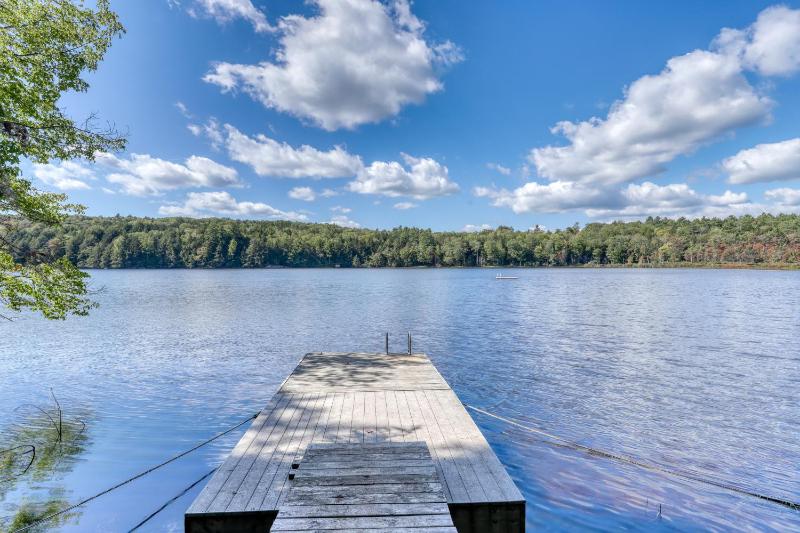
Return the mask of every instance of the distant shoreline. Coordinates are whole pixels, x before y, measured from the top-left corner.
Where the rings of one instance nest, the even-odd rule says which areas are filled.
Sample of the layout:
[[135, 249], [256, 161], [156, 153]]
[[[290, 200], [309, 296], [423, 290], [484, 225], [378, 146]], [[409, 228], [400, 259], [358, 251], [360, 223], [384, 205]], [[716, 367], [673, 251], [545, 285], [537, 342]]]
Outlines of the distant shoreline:
[[591, 223], [583, 227], [577, 225], [561, 230], [543, 231], [539, 229], [520, 231], [505, 226], [473, 233], [435, 231], [401, 226], [390, 230], [352, 229], [329, 224], [218, 219], [115, 217], [71, 217], [55, 228], [18, 220], [4, 237], [22, 262], [43, 252], [52, 258], [64, 257], [80, 268], [189, 268], [461, 268], [465, 267], [488, 268], [691, 268], [787, 270], [800, 268], [800, 215], [761, 216], [718, 219], [648, 219], [642, 222]]
[[612, 264], [554, 265], [522, 266], [424, 266], [388, 266], [382, 267], [356, 266], [281, 266], [243, 267], [118, 267], [80, 267], [81, 270], [90, 271], [132, 270], [143, 271], [169, 270], [174, 271], [200, 271], [223, 270], [234, 271], [279, 270], [468, 270], [472, 269], [477, 270], [547, 270], [562, 269], [573, 270], [586, 269], [590, 270], [617, 269], [628, 269], [632, 270], [647, 269], [671, 269], [730, 270], [778, 270], [785, 271], [800, 270], [800, 264], [761, 264], [717, 263], [699, 264], [679, 263], [677, 264], [632, 264], [628, 265]]

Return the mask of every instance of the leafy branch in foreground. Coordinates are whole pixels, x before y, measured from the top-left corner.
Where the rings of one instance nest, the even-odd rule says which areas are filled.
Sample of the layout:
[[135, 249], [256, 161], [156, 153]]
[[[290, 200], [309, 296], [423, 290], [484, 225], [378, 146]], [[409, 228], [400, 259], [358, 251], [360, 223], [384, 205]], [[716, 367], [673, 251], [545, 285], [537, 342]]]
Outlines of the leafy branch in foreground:
[[20, 165], [25, 160], [38, 163], [79, 158], [91, 160], [98, 151], [114, 151], [124, 148], [125, 139], [111, 124], [102, 129], [96, 127], [97, 118], [93, 115], [78, 125], [57, 105], [61, 96], [68, 91], [85, 92], [89, 85], [80, 75], [96, 69], [114, 39], [125, 31], [107, 0], [96, 0], [94, 7], [85, 7], [82, 0], [1, 0], [0, 5], [0, 99], [0, 253], [0, 303], [15, 312], [27, 309], [40, 312], [47, 318], [62, 319], [71, 314], [85, 315], [94, 304], [86, 298], [85, 275], [68, 261], [36, 250], [21, 255], [7, 237], [14, 223], [10, 215], [48, 226], [59, 226], [68, 215], [82, 213], [82, 206], [67, 203], [66, 195], [39, 191], [23, 177]]

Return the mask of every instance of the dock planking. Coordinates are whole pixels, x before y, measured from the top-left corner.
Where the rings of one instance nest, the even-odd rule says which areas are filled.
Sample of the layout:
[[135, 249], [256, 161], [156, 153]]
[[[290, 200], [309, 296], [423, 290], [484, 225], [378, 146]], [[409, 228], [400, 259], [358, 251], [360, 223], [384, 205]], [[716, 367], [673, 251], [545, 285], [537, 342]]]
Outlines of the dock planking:
[[[382, 493], [386, 505], [430, 505], [429, 487], [440, 487], [458, 532], [523, 531], [525, 503], [521, 494], [450, 387], [425, 354], [336, 353], [320, 352], [306, 354], [186, 512], [185, 525], [188, 532], [268, 531], [280, 510], [296, 494], [312, 491], [320, 506], [328, 505], [342, 485], [360, 493], [362, 505], [379, 505], [370, 499], [371, 486], [419, 488], [419, 492]], [[342, 529], [375, 528], [391, 529], [418, 528], [412, 521], [388, 515], [366, 527], [362, 516], [339, 516]], [[295, 517], [293, 525], [316, 531], [320, 517]], [[325, 468], [292, 469], [303, 462], [326, 463]], [[428, 525], [445, 531], [453, 525]], [[427, 444], [427, 452], [420, 451], [420, 442]]]
[[[277, 517], [271, 526], [271, 531], [350, 531], [357, 528], [392, 530], [410, 528], [455, 533], [446, 498], [436, 476], [433, 461], [425, 442], [407, 443], [384, 442], [380, 444], [364, 441], [332, 446], [311, 444], [293, 472], [289, 485], [288, 496], [279, 507]], [[416, 464], [412, 467], [407, 466], [409, 459]]]

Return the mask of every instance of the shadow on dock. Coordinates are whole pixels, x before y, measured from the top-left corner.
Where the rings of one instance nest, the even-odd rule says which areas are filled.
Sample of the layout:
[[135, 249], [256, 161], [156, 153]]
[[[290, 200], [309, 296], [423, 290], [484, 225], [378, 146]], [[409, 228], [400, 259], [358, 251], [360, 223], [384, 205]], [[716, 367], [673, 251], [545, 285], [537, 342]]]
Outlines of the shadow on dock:
[[[192, 532], [267, 531], [293, 487], [292, 475], [309, 446], [327, 443], [361, 447], [386, 443], [422, 442], [429, 448], [435, 475], [422, 481], [413, 477], [424, 475], [409, 465], [408, 480], [398, 473], [396, 464], [390, 465], [399, 483], [380, 483], [383, 490], [431, 482], [440, 483], [454, 524], [459, 532], [524, 531], [524, 500], [484, 438], [453, 392], [426, 356], [421, 354], [313, 353], [306, 355], [255, 421], [186, 513], [186, 530]], [[388, 471], [378, 463], [359, 473], [366, 478], [355, 484], [378, 482]], [[364, 457], [364, 462], [380, 463], [381, 454], [369, 452]], [[343, 470], [339, 473], [352, 485], [353, 478]], [[342, 506], [341, 513], [354, 512]], [[405, 506], [396, 512], [409, 512]]]

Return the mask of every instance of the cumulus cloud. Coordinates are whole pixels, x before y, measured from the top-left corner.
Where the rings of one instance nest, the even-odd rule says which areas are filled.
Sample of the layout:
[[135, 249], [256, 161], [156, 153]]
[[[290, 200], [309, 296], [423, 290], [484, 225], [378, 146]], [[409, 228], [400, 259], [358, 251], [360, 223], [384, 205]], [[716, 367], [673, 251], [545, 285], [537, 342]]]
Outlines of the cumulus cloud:
[[294, 187], [288, 192], [288, 196], [293, 199], [305, 201], [310, 202], [315, 200], [316, 195], [312, 188], [308, 187]]
[[[773, 102], [745, 77], [752, 71], [764, 76], [792, 74], [800, 69], [800, 11], [779, 6], [763, 10], [753, 25], [741, 30], [723, 29], [707, 50], [697, 50], [669, 59], [661, 73], [640, 77], [624, 90], [623, 97], [612, 105], [604, 118], [596, 117], [580, 122], [562, 121], [553, 126], [552, 133], [564, 135], [568, 143], [534, 148], [528, 158], [540, 179], [511, 190], [481, 187], [473, 191], [478, 196], [489, 198], [493, 205], [510, 208], [517, 213], [583, 210], [590, 216], [671, 216], [751, 212], [765, 207], [748, 201], [746, 193], [727, 191], [720, 195], [701, 194], [685, 184], [657, 185], [649, 181], [665, 170], [668, 163], [707, 144], [731, 134], [741, 127], [768, 121]], [[743, 151], [722, 163], [733, 184], [798, 178], [798, 147], [793, 140]]]
[[61, 190], [68, 190], [91, 189], [90, 185], [84, 180], [89, 179], [94, 179], [94, 175], [93, 171], [81, 164], [73, 161], [61, 161], [56, 164], [33, 164], [33, 172], [34, 176], [46, 184]]
[[765, 144], [760, 144], [752, 148], [743, 150], [722, 162], [722, 167], [728, 173], [730, 183], [741, 184], [760, 182], [782, 181], [800, 179], [800, 137], [780, 142]]
[[360, 171], [356, 179], [348, 184], [349, 191], [365, 194], [373, 194], [391, 197], [406, 196], [421, 200], [456, 193], [459, 189], [458, 185], [450, 180], [447, 167], [430, 158], [418, 158], [405, 154], [401, 154], [405, 165], [395, 161], [388, 162], [376, 161]]
[[657, 185], [651, 182], [645, 182], [641, 184], [630, 184], [623, 191], [623, 195], [631, 206], [638, 207], [654, 208], [658, 210], [671, 210], [697, 206], [703, 203], [701, 196], [686, 184], [679, 184]]
[[708, 204], [716, 206], [725, 206], [743, 204], [748, 202], [749, 200], [747, 193], [743, 192], [735, 193], [727, 189], [722, 195], [708, 195], [705, 197]]
[[800, 11], [778, 6], [763, 10], [753, 25], [743, 30], [723, 29], [709, 50], [698, 50], [670, 59], [662, 73], [642, 77], [632, 83], [621, 100], [614, 103], [605, 119], [596, 118], [576, 123], [565, 121], [556, 124], [552, 132], [564, 135], [570, 143], [565, 146], [549, 146], [533, 149], [530, 155], [539, 175], [550, 180], [563, 180], [605, 184], [622, 183], [656, 175], [664, 170], [665, 164], [743, 126], [767, 120], [772, 103], [749, 83], [743, 73], [754, 70], [764, 75], [786, 75], [800, 70]]
[[361, 226], [360, 224], [350, 219], [344, 215], [338, 215], [332, 217], [329, 223], [339, 226], [349, 228], [360, 228]]
[[796, 208], [800, 208], [800, 189], [784, 188], [778, 188], [765, 191], [764, 196], [778, 206]]
[[534, 182], [529, 182], [513, 190], [478, 187], [474, 188], [473, 194], [478, 197], [486, 197], [491, 199], [494, 206], [511, 208], [515, 213], [542, 212], [557, 212], [591, 207], [599, 205], [610, 206], [617, 206], [622, 204], [622, 198], [619, 192], [588, 186], [578, 183], [567, 181], [556, 181], [546, 184], [541, 184]]
[[251, 137], [244, 134], [231, 125], [224, 125], [224, 144], [231, 159], [251, 166], [258, 175], [268, 177], [305, 178], [334, 178], [351, 177], [357, 174], [363, 166], [360, 157], [349, 154], [344, 148], [337, 146], [325, 152], [304, 144], [296, 148], [284, 142], [279, 142], [262, 134]]
[[559, 212], [582, 209], [590, 218], [628, 218], [652, 216], [692, 216], [729, 211], [741, 211], [743, 207], [750, 206], [747, 193], [727, 191], [720, 195], [707, 195], [699, 193], [685, 184], [658, 185], [647, 181], [640, 184], [629, 184], [621, 190], [590, 187], [575, 182], [554, 182], [544, 185], [532, 182], [512, 190], [477, 187], [472, 191], [476, 196], [490, 198], [494, 206], [511, 208], [515, 213], [548, 212]]
[[411, 202], [399, 202], [394, 204], [393, 208], [400, 210], [406, 210], [414, 208], [418, 206], [418, 204]]
[[228, 192], [222, 191], [220, 192], [190, 192], [183, 203], [174, 203], [162, 205], [159, 209], [159, 213], [166, 216], [204, 217], [213, 216], [250, 217], [296, 221], [308, 221], [307, 215], [291, 211], [283, 211], [261, 202], [238, 201]]
[[133, 154], [126, 160], [109, 153], [97, 153], [96, 162], [115, 171], [105, 176], [109, 182], [119, 185], [126, 194], [138, 196], [158, 195], [166, 191], [182, 188], [213, 187], [235, 186], [240, 184], [236, 170], [218, 163], [208, 158], [193, 155], [182, 164], [168, 161], [145, 154]]
[[340, 206], [334, 206], [329, 209], [334, 212], [338, 212], [344, 214], [350, 213], [352, 210], [351, 208]]
[[327, 130], [350, 129], [365, 123], [373, 123], [398, 114], [404, 105], [421, 103], [429, 94], [442, 90], [443, 86], [438, 73], [441, 67], [460, 61], [462, 52], [451, 42], [435, 44], [425, 40], [423, 23], [412, 14], [407, 0], [396, 0], [388, 5], [375, 0], [313, 0], [319, 11], [316, 16], [291, 15], [281, 19], [278, 26], [281, 33], [280, 46], [274, 62], [266, 60], [258, 64], [236, 64], [220, 62], [204, 77], [205, 81], [217, 85], [225, 92], [241, 89], [266, 106], [307, 120]]
[[649, 216], [663, 216], [667, 217], [684, 216], [716, 216], [723, 214], [744, 213], [751, 207], [746, 194], [726, 191], [721, 195], [706, 195], [699, 193], [685, 184], [658, 185], [651, 182], [645, 182], [641, 184], [629, 184], [622, 192], [625, 205], [614, 208], [597, 209], [593, 208], [586, 210], [587, 215], [594, 218], [607, 218], [611, 217], [628, 218], [639, 218]]
[[738, 57], [744, 68], [768, 76], [793, 74], [800, 70], [800, 9], [792, 9], [783, 5], [769, 7], [760, 13], [755, 23], [743, 30], [726, 28], [722, 30], [715, 43], [720, 50]]
[[531, 150], [530, 159], [540, 176], [553, 181], [567, 181], [606, 185], [622, 183], [658, 174], [665, 170], [665, 164], [734, 129], [765, 120], [769, 115], [771, 103], [767, 97], [758, 94], [743, 75], [737, 58], [720, 53], [699, 50], [669, 60], [664, 71], [657, 75], [641, 77], [626, 90], [624, 99], [615, 103], [605, 119], [594, 118], [578, 123], [566, 121], [558, 123], [552, 131], [563, 135], [571, 142], [565, 146], [548, 146]]
[[215, 19], [218, 23], [225, 24], [237, 18], [243, 19], [251, 23], [256, 32], [270, 32], [275, 30], [269, 23], [265, 15], [262, 11], [255, 7], [251, 0], [195, 0], [195, 5], [189, 9], [189, 13], [194, 16], [207, 16]]
[[[393, 197], [406, 196], [421, 200], [456, 193], [459, 189], [458, 185], [450, 179], [447, 167], [430, 158], [419, 158], [406, 154], [401, 154], [403, 161], [375, 161], [366, 167], [360, 156], [352, 154], [340, 145], [325, 151], [306, 145], [295, 147], [260, 134], [253, 136], [248, 136], [229, 124], [222, 126], [211, 122], [203, 128], [213, 143], [216, 139], [227, 149], [228, 155], [232, 160], [249, 165], [259, 175], [265, 177], [310, 178], [314, 179], [331, 178], [355, 178], [347, 184], [347, 190], [364, 194], [373, 194]], [[323, 197], [332, 197], [340, 194], [335, 190], [326, 188], [319, 195]]]

